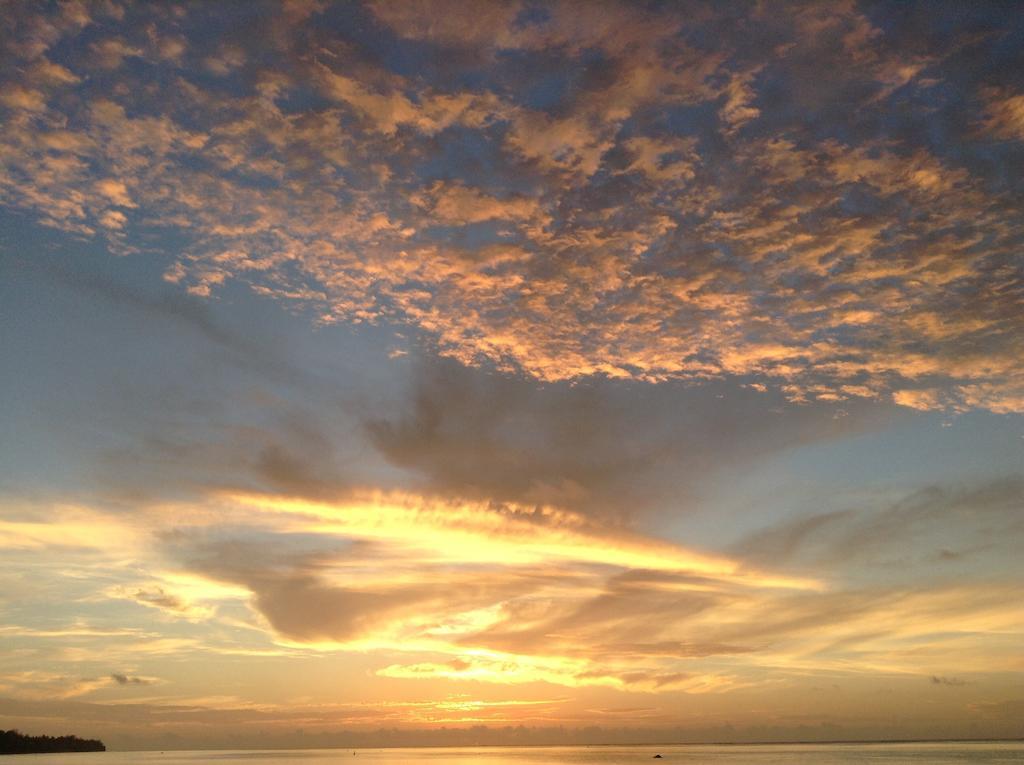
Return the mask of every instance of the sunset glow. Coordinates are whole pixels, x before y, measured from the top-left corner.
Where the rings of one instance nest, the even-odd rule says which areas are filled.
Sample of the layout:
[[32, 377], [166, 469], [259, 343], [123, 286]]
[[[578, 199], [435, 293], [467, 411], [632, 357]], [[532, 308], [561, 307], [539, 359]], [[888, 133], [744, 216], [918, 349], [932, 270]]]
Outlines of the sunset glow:
[[0, 729], [100, 737], [115, 749], [711, 741], [715, 742], [1023, 737], [1024, 707], [1024, 15], [1010, 4], [882, 2], [693, 3], [500, 0], [280, 0], [206, 3], [14, 0], [0, 8], [0, 501]]

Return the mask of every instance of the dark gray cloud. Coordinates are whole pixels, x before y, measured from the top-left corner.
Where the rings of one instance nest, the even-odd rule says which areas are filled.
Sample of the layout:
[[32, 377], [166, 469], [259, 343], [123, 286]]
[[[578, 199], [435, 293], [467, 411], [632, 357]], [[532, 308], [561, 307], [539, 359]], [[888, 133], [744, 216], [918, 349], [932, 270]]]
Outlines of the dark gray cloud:
[[963, 686], [968, 684], [967, 681], [957, 677], [937, 676], [932, 675], [930, 680], [933, 685], [939, 685], [957, 687]]
[[143, 686], [152, 685], [154, 681], [152, 679], [143, 677], [135, 676], [119, 673], [113, 673], [109, 676], [120, 686]]
[[[279, 635], [302, 642], [330, 641], [343, 642], [377, 634], [390, 624], [411, 616], [444, 618], [445, 614], [456, 614], [528, 594], [558, 577], [556, 572], [498, 569], [484, 571], [460, 570], [418, 561], [411, 563], [372, 543], [339, 540], [331, 544], [319, 535], [283, 534], [262, 535], [246, 529], [225, 529], [211, 535], [175, 533], [164, 536], [165, 550], [190, 569], [202, 575], [248, 588], [252, 594], [252, 605]], [[349, 582], [344, 574], [348, 566], [377, 572], [376, 582], [367, 583], [354, 576]]]
[[794, 406], [775, 394], [763, 393], [739, 384], [718, 383], [695, 387], [669, 383], [653, 387], [640, 383], [616, 382], [537, 385], [529, 380], [493, 374], [444, 361], [425, 361], [417, 367], [407, 399], [389, 408], [396, 413], [366, 418], [365, 426], [370, 439], [388, 460], [421, 476], [430, 489], [526, 502], [553, 503], [607, 516], [631, 517], [671, 497], [677, 511], [683, 513], [696, 498], [695, 484], [720, 469], [735, 470], [764, 456], [806, 444], [863, 432], [880, 425], [890, 414], [856, 402], [840, 411], [836, 405]]

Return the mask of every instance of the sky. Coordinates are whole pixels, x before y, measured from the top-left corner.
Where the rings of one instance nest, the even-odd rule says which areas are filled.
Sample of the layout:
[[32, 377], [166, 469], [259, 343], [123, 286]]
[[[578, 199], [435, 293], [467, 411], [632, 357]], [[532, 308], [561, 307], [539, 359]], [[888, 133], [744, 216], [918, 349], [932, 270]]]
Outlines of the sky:
[[1024, 15], [1014, 3], [384, 1], [163, 3], [3, 2], [0, 91], [0, 728], [101, 738], [112, 748], [1024, 737]]

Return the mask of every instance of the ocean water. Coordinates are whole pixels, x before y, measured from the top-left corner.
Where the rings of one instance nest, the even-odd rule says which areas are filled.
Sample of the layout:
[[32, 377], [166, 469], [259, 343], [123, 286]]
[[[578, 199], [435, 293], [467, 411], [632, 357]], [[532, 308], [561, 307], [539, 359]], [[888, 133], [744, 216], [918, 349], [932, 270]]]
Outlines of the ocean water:
[[661, 754], [657, 762], [717, 765], [852, 765], [856, 763], [871, 765], [951, 765], [969, 763], [1024, 763], [1024, 742], [974, 742], [966, 743], [742, 745], [604, 746], [582, 747], [486, 747], [378, 749], [358, 750], [341, 749], [322, 750], [127, 752], [86, 753], [19, 756], [18, 761], [40, 765], [150, 765], [229, 765], [249, 762], [265, 765], [404, 765], [420, 763], [424, 765], [619, 765], [655, 762], [654, 755]]

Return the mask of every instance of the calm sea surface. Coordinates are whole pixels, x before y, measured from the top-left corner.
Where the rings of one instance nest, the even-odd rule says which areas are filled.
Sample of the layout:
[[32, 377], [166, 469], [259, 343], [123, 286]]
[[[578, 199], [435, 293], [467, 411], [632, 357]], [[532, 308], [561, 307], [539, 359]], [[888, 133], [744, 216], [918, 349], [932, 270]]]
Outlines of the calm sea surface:
[[603, 765], [652, 762], [655, 754], [663, 755], [658, 762], [721, 765], [764, 765], [787, 763], [799, 765], [850, 765], [854, 763], [873, 765], [947, 765], [967, 763], [1024, 763], [1024, 742], [996, 743], [746, 745], [727, 746], [699, 745], [666, 746], [520, 747], [389, 749], [349, 750], [209, 751], [159, 752], [117, 752], [19, 756], [16, 761], [41, 765], [72, 765], [129, 764], [196, 765], [253, 762], [262, 765], [403, 765], [410, 763], [429, 765]]

